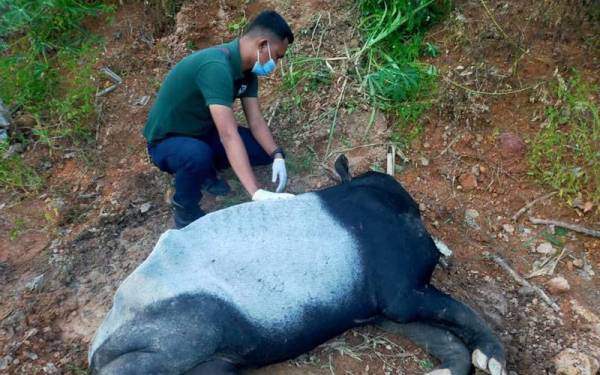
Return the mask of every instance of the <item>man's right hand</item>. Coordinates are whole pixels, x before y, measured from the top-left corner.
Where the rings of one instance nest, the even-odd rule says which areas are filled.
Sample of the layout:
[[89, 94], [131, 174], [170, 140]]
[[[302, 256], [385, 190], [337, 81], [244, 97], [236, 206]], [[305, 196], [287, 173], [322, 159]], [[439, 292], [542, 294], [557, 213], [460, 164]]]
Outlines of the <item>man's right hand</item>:
[[277, 200], [281, 200], [293, 198], [296, 196], [294, 194], [286, 193], [276, 193], [268, 191], [261, 189], [259, 189], [253, 194], [252, 199], [254, 201], [258, 201]]

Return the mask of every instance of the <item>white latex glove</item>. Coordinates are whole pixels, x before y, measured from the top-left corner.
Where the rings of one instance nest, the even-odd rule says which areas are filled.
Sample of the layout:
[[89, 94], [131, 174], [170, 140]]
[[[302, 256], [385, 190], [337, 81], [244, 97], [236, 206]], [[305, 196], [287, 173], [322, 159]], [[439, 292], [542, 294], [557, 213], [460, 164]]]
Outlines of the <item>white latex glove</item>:
[[287, 172], [285, 164], [285, 160], [282, 158], [275, 158], [272, 165], [272, 182], [275, 183], [279, 178], [279, 183], [276, 190], [277, 193], [280, 193], [284, 191], [287, 183]]
[[276, 193], [268, 191], [261, 189], [260, 189], [256, 191], [252, 197], [253, 202], [254, 201], [258, 201], [277, 200], [281, 200], [293, 198], [296, 196], [294, 194], [286, 193]]

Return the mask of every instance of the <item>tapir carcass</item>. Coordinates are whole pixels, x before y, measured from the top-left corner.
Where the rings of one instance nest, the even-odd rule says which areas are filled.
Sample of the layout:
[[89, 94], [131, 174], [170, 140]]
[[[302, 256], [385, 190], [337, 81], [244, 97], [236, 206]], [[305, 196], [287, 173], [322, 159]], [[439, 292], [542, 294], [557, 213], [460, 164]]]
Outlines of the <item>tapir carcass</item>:
[[146, 374], [236, 374], [244, 368], [262, 366], [295, 357], [353, 327], [371, 323], [408, 337], [431, 352], [442, 363], [431, 375], [465, 375], [472, 372], [472, 365], [493, 375], [506, 375], [504, 350], [499, 341], [481, 318], [468, 307], [432, 286], [429, 280], [441, 254], [423, 225], [417, 204], [393, 177], [373, 172], [351, 179], [344, 157], [335, 164], [343, 183], [319, 191], [302, 194], [287, 200], [244, 203], [208, 214], [181, 230], [169, 230], [161, 236], [152, 253], [117, 289], [112, 308], [94, 337], [89, 353], [89, 363], [92, 374], [113, 375]]

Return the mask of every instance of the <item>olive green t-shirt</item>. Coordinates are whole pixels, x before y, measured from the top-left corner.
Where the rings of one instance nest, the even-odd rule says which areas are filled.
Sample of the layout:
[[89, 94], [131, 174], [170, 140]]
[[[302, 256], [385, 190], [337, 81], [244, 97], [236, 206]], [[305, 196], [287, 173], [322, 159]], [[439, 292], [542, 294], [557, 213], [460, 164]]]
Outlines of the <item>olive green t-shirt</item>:
[[244, 97], [256, 97], [258, 90], [258, 81], [256, 75], [250, 72], [242, 73], [239, 45], [239, 38], [230, 42], [198, 51], [182, 59], [168, 74], [162, 84], [155, 101], [150, 111], [143, 133], [148, 142], [158, 141], [171, 135], [185, 135], [195, 137], [201, 137], [209, 132], [214, 125], [208, 106], [213, 104], [217, 104], [232, 107], [234, 99]]

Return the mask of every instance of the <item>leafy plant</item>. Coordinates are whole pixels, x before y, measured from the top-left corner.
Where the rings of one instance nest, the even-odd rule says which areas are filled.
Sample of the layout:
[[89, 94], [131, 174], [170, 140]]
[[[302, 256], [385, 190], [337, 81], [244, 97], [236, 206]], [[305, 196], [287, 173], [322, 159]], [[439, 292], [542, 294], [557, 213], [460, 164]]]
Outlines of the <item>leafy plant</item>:
[[28, 165], [17, 155], [8, 155], [8, 149], [9, 147], [7, 142], [0, 142], [0, 188], [17, 190], [22, 192], [33, 191], [37, 191], [41, 186], [43, 181], [36, 171]]
[[451, 9], [451, 1], [426, 1], [388, 0], [358, 0], [362, 16], [359, 26], [363, 34], [364, 43], [355, 56], [357, 60], [362, 61], [362, 71], [363, 87], [373, 107], [392, 113], [398, 121], [396, 128], [397, 132], [391, 141], [407, 146], [422, 130], [418, 120], [421, 115], [431, 104], [430, 98], [435, 88], [437, 73], [435, 67], [417, 62], [423, 53], [433, 57], [439, 53], [433, 44], [423, 42], [423, 33]]
[[40, 127], [35, 131], [45, 143], [50, 143], [59, 138], [67, 137], [73, 140], [84, 138], [92, 132], [86, 128], [86, 121], [93, 112], [93, 100], [96, 86], [92, 68], [96, 61], [99, 39], [92, 36], [80, 25], [85, 18], [108, 12], [111, 8], [96, 1], [58, 0], [0, 0], [0, 40], [4, 41], [0, 47], [0, 96], [6, 103], [38, 118]]
[[531, 150], [529, 154], [529, 161], [531, 173], [544, 183], [556, 189], [569, 200], [584, 195], [595, 203], [600, 203], [600, 124], [599, 107], [593, 96], [598, 96], [599, 92], [598, 88], [583, 81], [580, 75], [575, 72], [571, 78], [566, 80], [559, 76], [554, 87], [556, 99], [554, 103], [546, 108], [546, 120], [539, 132], [533, 140]]

